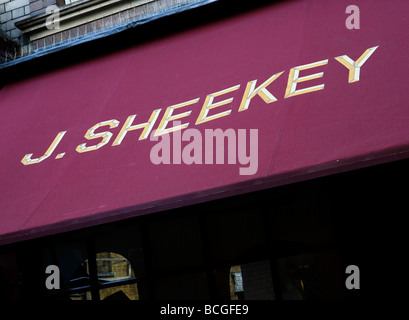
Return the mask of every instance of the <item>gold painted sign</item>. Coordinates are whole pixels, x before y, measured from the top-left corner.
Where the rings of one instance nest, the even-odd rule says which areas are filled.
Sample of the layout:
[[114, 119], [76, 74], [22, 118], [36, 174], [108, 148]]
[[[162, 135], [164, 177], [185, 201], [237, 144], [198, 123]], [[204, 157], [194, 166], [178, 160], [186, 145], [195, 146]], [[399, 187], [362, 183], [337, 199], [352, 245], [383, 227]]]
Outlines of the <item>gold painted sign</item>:
[[[324, 77], [322, 72], [314, 73], [309, 75], [301, 76], [299, 72], [321, 67], [328, 64], [328, 59], [323, 60], [304, 65], [294, 67], [290, 69], [284, 96], [285, 99], [316, 91], [323, 90], [325, 85], [321, 84], [301, 89], [297, 89], [297, 84]], [[175, 114], [176, 110], [197, 104], [201, 98], [198, 98], [167, 107], [155, 131], [153, 132], [154, 136], [159, 136], [187, 128], [190, 123], [186, 122], [172, 127], [168, 127], [169, 122], [179, 120], [187, 117], [191, 114], [191, 110]], [[219, 107], [227, 105], [233, 102], [232, 97], [214, 103], [214, 99], [220, 96], [226, 95], [240, 88], [240, 84], [207, 95], [202, 106], [200, 113], [194, 125], [196, 125], [230, 115], [232, 110], [226, 110], [222, 112], [217, 112], [209, 115], [210, 111]], [[248, 81], [238, 111], [241, 112], [248, 109], [252, 100], [255, 96], [259, 96], [265, 103], [269, 104], [278, 100], [267, 88], [272, 83], [284, 73], [283, 71], [273, 75], [257, 87], [257, 80]], [[84, 136], [89, 141], [97, 139], [101, 139], [97, 144], [87, 145], [87, 142], [78, 145], [75, 150], [79, 153], [94, 151], [99, 149], [109, 143], [113, 135], [110, 131], [106, 131], [98, 133], [94, 132], [99, 128], [108, 126], [111, 129], [118, 127], [120, 123], [118, 120], [113, 119], [97, 123], [88, 129]], [[157, 109], [152, 112], [150, 117], [147, 122], [136, 124], [133, 123], [137, 115], [131, 115], [127, 118], [120, 131], [113, 141], [112, 146], [119, 146], [128, 132], [136, 130], [143, 129], [138, 140], [142, 140], [147, 139], [153, 128], [157, 120], [162, 109]], [[361, 56], [355, 61], [346, 55], [333, 58], [348, 69], [348, 84], [360, 81], [360, 69], [379, 46], [375, 46], [365, 50]], [[21, 161], [25, 165], [37, 164], [50, 157], [67, 132], [67, 131], [59, 132], [43, 155], [37, 158], [32, 159], [33, 153], [26, 154]], [[60, 153], [54, 158], [59, 159], [64, 158], [65, 153]]]

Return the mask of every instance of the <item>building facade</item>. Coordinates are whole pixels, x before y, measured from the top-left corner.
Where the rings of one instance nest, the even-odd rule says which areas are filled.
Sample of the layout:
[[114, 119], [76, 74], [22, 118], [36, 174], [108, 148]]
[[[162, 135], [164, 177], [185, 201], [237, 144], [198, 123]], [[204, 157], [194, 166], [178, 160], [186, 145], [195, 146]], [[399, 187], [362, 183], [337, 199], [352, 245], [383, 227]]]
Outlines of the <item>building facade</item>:
[[2, 55], [6, 62], [18, 59], [20, 61], [45, 54], [87, 41], [117, 33], [140, 24], [168, 15], [206, 4], [213, 1], [193, 0], [167, 0], [163, 1], [145, 0], [123, 0], [119, 1], [91, 0], [7, 0], [0, 3], [0, 24], [2, 32], [2, 38], [13, 42]]

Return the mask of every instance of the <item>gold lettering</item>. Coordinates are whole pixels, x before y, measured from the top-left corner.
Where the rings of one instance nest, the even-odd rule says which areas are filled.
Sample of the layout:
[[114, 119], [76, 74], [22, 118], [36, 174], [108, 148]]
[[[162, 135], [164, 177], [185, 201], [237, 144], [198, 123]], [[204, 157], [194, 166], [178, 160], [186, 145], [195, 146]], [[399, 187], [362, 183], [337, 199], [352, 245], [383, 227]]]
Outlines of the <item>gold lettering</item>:
[[257, 95], [258, 95], [267, 103], [271, 103], [277, 101], [277, 100], [266, 88], [266, 87], [278, 78], [284, 71], [271, 76], [267, 81], [266, 81], [258, 87], [255, 89], [256, 84], [257, 80], [249, 81], [246, 88], [238, 111], [240, 112], [248, 109], [251, 99]]
[[170, 121], [173, 121], [190, 115], [192, 111], [187, 111], [183, 113], [175, 115], [173, 115], [173, 111], [176, 109], [180, 108], [197, 103], [199, 101], [199, 97], [195, 99], [191, 100], [183, 103], [171, 106], [169, 106], [166, 110], [158, 127], [154, 135], [157, 136], [169, 133], [174, 131], [181, 130], [187, 127], [188, 127], [189, 123], [180, 124], [180, 125], [166, 129], [166, 127]]
[[318, 73], [302, 77], [299, 77], [299, 72], [302, 70], [306, 70], [328, 64], [328, 59], [324, 60], [305, 65], [295, 67], [291, 69], [289, 74], [287, 86], [285, 94], [285, 98], [292, 97], [298, 95], [307, 93], [324, 89], [324, 84], [317, 85], [312, 87], [296, 90], [297, 84], [303, 82], [319, 78], [323, 76], [323, 72]]
[[200, 113], [195, 124], [198, 124], [213, 120], [221, 117], [229, 115], [231, 112], [231, 110], [227, 110], [213, 115], [211, 116], [207, 116], [209, 111], [209, 110], [231, 103], [233, 100], [233, 98], [226, 99], [222, 101], [214, 103], [213, 102], [214, 98], [224, 94], [226, 94], [239, 89], [241, 85], [237, 85], [232, 87], [207, 95]]
[[58, 133], [56, 137], [46, 151], [44, 155], [40, 157], [35, 159], [31, 159], [32, 154], [26, 154], [21, 161], [24, 165], [27, 165], [36, 164], [44, 160], [50, 156], [57, 146], [67, 131], [63, 131]]
[[116, 146], [120, 144], [127, 133], [127, 132], [139, 129], [144, 128], [138, 140], [142, 140], [147, 138], [155, 123], [161, 110], [162, 109], [157, 109], [152, 112], [151, 116], [148, 121], [148, 122], [132, 126], [132, 124], [136, 116], [137, 115], [133, 115], [129, 116], [120, 131], [113, 143], [112, 146]]
[[378, 47], [378, 46], [367, 49], [363, 54], [362, 54], [358, 60], [354, 61], [349, 57], [346, 55], [341, 56], [334, 58], [343, 65], [349, 70], [348, 83], [351, 83], [359, 81], [360, 73], [360, 69], [364, 63], [365, 63]]
[[118, 126], [120, 122], [114, 119], [98, 123], [89, 129], [88, 130], [84, 136], [86, 139], [90, 140], [100, 138], [102, 138], [101, 143], [100, 141], [97, 145], [86, 147], [86, 143], [81, 144], [77, 146], [76, 150], [77, 152], [82, 153], [96, 150], [107, 144], [111, 138], [113, 134], [112, 133], [108, 131], [95, 134], [95, 130], [103, 126], [109, 126], [111, 129]]

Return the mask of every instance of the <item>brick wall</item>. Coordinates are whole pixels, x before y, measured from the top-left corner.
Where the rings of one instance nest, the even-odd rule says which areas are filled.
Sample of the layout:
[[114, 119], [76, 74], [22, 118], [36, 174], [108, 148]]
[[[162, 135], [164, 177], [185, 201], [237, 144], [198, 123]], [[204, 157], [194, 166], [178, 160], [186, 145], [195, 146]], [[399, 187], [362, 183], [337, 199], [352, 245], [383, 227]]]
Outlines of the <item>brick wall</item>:
[[[105, 16], [90, 21], [84, 16], [79, 19], [77, 26], [70, 26], [69, 29], [63, 28], [54, 32], [30, 40], [31, 35], [23, 34], [21, 30], [15, 26], [17, 22], [29, 18], [33, 18], [45, 12], [46, 8], [51, 5], [62, 6], [85, 2], [87, 0], [0, 0], [0, 31], [3, 31], [7, 38], [18, 44], [19, 50], [17, 56], [25, 56], [69, 42], [75, 42], [102, 32], [106, 30], [112, 30], [122, 25], [166, 11], [171, 7], [179, 7], [186, 4], [199, 2], [202, 0], [157, 0], [138, 5], [132, 6], [133, 2], [128, 2], [131, 6], [120, 11], [113, 11], [111, 15]], [[18, 26], [24, 30], [24, 23], [19, 23]]]
[[29, 4], [31, 16], [35, 16], [35, 15], [43, 13], [47, 7], [47, 6], [56, 5], [58, 1], [54, 0], [29, 0], [30, 3]]
[[[125, 23], [136, 20], [141, 17], [146, 16], [163, 11], [172, 6], [178, 6], [191, 2], [188, 0], [158, 0], [139, 6], [133, 7], [93, 21], [53, 34], [31, 42], [31, 46], [30, 50], [33, 52], [58, 45], [60, 42], [75, 41], [91, 35], [97, 34], [101, 31], [114, 28]], [[79, 0], [71, 0], [71, 3], [77, 1]]]
[[57, 33], [37, 40], [32, 41], [31, 46], [33, 51], [56, 45], [61, 42], [68, 41], [73, 41], [82, 38], [87, 35], [91, 35], [103, 30], [108, 29], [139, 16], [141, 13], [137, 10], [135, 8], [131, 8], [122, 12], [109, 16], [66, 30]]
[[17, 44], [6, 37], [7, 36], [0, 31], [0, 63], [2, 63], [13, 60], [17, 57], [19, 53], [19, 49]]
[[[135, 276], [133, 269], [129, 270], [129, 265], [127, 260], [122, 256], [118, 254], [110, 252], [97, 253], [97, 268], [99, 274], [103, 273], [112, 272], [112, 278], [105, 278], [105, 280], [118, 280], [118, 278], [126, 278], [130, 276], [133, 277]], [[115, 287], [107, 288], [100, 290], [100, 300], [109, 299], [111, 295], [112, 295], [121, 293], [123, 298], [126, 298], [132, 300], [138, 300], [139, 298], [137, 284], [133, 283], [134, 284], [129, 284]], [[102, 260], [108, 258], [119, 259], [117, 260]], [[131, 271], [131, 274], [128, 272]]]
[[0, 27], [7, 36], [14, 41], [19, 41], [19, 37], [23, 34], [15, 25], [15, 21], [30, 16], [30, 0], [0, 0]]

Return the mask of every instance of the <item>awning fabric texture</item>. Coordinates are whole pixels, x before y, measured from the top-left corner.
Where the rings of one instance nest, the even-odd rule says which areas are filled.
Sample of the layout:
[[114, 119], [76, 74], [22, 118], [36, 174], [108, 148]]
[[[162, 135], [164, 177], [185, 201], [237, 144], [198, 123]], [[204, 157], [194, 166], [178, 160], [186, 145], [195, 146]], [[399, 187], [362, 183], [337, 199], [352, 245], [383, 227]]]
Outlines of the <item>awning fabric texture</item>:
[[[8, 243], [116, 220], [262, 188], [316, 175], [342, 171], [344, 167], [359, 167], [380, 159], [387, 161], [406, 156], [409, 146], [409, 68], [408, 59], [409, 1], [354, 1], [360, 12], [359, 29], [348, 29], [346, 22], [351, 13], [346, 13], [349, 1], [301, 0], [277, 3], [138, 45], [90, 60], [84, 61], [6, 85], [0, 91], [0, 118], [2, 122], [0, 180], [0, 244]], [[205, 164], [205, 147], [202, 155], [203, 163], [187, 164], [181, 155], [188, 142], [178, 138], [188, 129], [200, 134], [204, 142], [207, 129], [233, 130], [238, 142], [240, 129], [246, 133], [246, 151], [249, 156], [252, 142], [258, 144], [255, 174], [240, 174], [240, 168], [249, 166], [240, 163], [236, 154], [235, 163], [228, 163], [226, 145], [223, 163]], [[155, 164], [151, 157], [153, 148], [162, 140], [154, 141], [149, 137], [157, 128], [168, 129], [174, 126], [172, 120], [178, 120], [186, 128], [170, 133], [172, 148], [171, 164]], [[257, 129], [257, 140], [249, 140], [251, 129]]]

